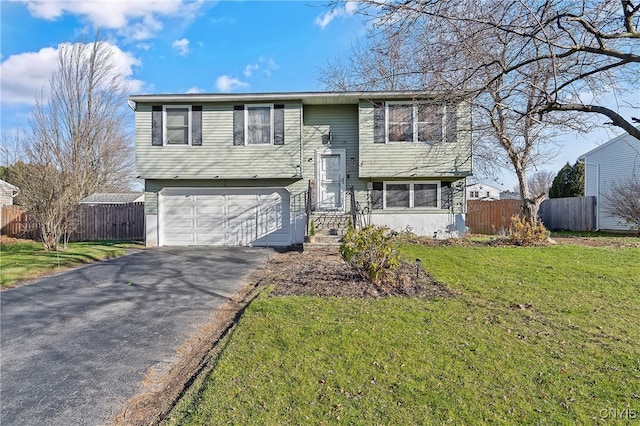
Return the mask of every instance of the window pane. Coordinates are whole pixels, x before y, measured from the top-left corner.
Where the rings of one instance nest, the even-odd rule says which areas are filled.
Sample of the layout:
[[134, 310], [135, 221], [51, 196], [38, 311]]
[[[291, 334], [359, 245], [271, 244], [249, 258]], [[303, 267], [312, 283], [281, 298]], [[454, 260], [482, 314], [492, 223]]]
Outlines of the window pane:
[[409, 105], [389, 105], [389, 142], [413, 142], [413, 107]]
[[411, 105], [389, 105], [389, 122], [393, 122], [397, 123], [402, 122], [411, 122], [413, 113]]
[[271, 107], [254, 107], [248, 109], [248, 127], [247, 144], [271, 144]]
[[167, 108], [166, 111], [167, 122], [167, 126], [188, 126], [188, 108]]
[[403, 207], [407, 208], [410, 206], [409, 201], [409, 184], [386, 184], [386, 207]]
[[413, 130], [411, 124], [389, 124], [389, 141], [394, 142], [410, 142], [413, 140], [412, 131]]
[[425, 142], [436, 143], [442, 141], [442, 134], [443, 130], [442, 125], [443, 118], [442, 107], [429, 105], [418, 105], [418, 142]]
[[442, 141], [442, 126], [435, 124], [428, 124], [420, 123], [418, 126], [418, 141], [421, 142], [437, 143]]
[[427, 207], [437, 207], [437, 184], [414, 184], [414, 208]]
[[167, 144], [188, 144], [188, 128], [184, 127], [182, 128], [172, 128], [174, 129], [167, 128]]

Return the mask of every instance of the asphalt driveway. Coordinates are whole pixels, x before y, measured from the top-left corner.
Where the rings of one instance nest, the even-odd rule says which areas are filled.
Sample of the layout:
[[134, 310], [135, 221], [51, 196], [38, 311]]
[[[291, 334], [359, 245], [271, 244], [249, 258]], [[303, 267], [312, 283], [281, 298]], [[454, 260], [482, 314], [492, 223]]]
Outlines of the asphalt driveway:
[[265, 262], [271, 252], [266, 249], [244, 248], [160, 248], [142, 251], [36, 280], [28, 285], [2, 291], [0, 297], [0, 425], [94, 425], [105, 424], [120, 411], [126, 401], [142, 389], [140, 383], [149, 367], [164, 367], [173, 361], [177, 347], [235, 293], [244, 287], [243, 278]]

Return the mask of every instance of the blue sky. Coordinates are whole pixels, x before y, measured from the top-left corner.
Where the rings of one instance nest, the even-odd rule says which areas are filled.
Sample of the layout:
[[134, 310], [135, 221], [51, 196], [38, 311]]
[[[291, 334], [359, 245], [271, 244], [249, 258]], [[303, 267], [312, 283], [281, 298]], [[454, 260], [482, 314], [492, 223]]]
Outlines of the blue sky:
[[[354, 5], [347, 3], [334, 11], [326, 7], [327, 0], [273, 1], [136, 0], [88, 1], [77, 0], [9, 1], [0, 0], [1, 124], [3, 133], [25, 125], [37, 92], [46, 87], [49, 75], [55, 68], [58, 45], [80, 41], [92, 41], [96, 30], [100, 28], [102, 36], [111, 44], [116, 62], [128, 81], [131, 93], [186, 93], [315, 91], [324, 89], [318, 81], [318, 71], [332, 58], [348, 54], [351, 46], [366, 37], [366, 23], [361, 16], [352, 13]], [[574, 162], [577, 157], [620, 132], [603, 129], [586, 136], [568, 135], [564, 139], [567, 143], [558, 159], [541, 168], [556, 171], [567, 161]], [[498, 182], [502, 188], [512, 188], [515, 180], [507, 174]], [[640, 103], [640, 96], [633, 94], [631, 100]], [[610, 107], [622, 102], [612, 99]], [[621, 110], [627, 117], [628, 111]]]

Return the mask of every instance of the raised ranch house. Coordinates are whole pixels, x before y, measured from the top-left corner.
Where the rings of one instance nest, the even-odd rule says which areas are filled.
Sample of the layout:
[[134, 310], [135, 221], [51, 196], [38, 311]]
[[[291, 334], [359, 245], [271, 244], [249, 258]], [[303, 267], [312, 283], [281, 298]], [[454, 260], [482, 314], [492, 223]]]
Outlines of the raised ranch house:
[[580, 156], [577, 160], [585, 164], [585, 196], [596, 196], [596, 230], [627, 231], [632, 227], [621, 218], [614, 216], [610, 213], [608, 203], [605, 196], [611, 191], [611, 185], [619, 181], [640, 176], [640, 141], [627, 133], [624, 133]]
[[218, 245], [287, 246], [303, 243], [311, 221], [333, 218], [344, 224], [344, 218], [351, 218], [357, 227], [368, 224], [386, 225], [397, 230], [410, 229], [420, 235], [449, 235], [464, 232], [465, 178], [472, 174], [471, 119], [470, 103], [458, 96], [404, 91], [400, 92], [367, 92], [139, 95], [128, 98], [135, 112], [136, 146], [136, 171], [145, 183], [146, 242], [148, 246], [165, 245]]

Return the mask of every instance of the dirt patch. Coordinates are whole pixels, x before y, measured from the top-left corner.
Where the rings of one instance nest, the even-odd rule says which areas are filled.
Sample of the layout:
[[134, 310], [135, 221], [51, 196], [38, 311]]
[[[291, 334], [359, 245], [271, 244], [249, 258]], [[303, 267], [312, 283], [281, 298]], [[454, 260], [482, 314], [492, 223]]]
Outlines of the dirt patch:
[[271, 296], [306, 295], [310, 296], [331, 297], [373, 298], [389, 296], [400, 296], [425, 298], [438, 297], [451, 297], [452, 293], [433, 279], [428, 273], [421, 268], [405, 263], [381, 284], [374, 284], [359, 277], [341, 258], [336, 247], [309, 248], [302, 253], [284, 253], [277, 256], [267, 265], [267, 274], [262, 280], [265, 284], [274, 286]]
[[28, 242], [34, 242], [31, 240], [21, 239], [10, 237], [4, 235], [0, 235], [0, 244], [4, 245], [7, 244], [23, 243]]
[[640, 248], [640, 239], [631, 237], [553, 237], [553, 240], [560, 244], [565, 244], [578, 245], [588, 247], [619, 248]]

